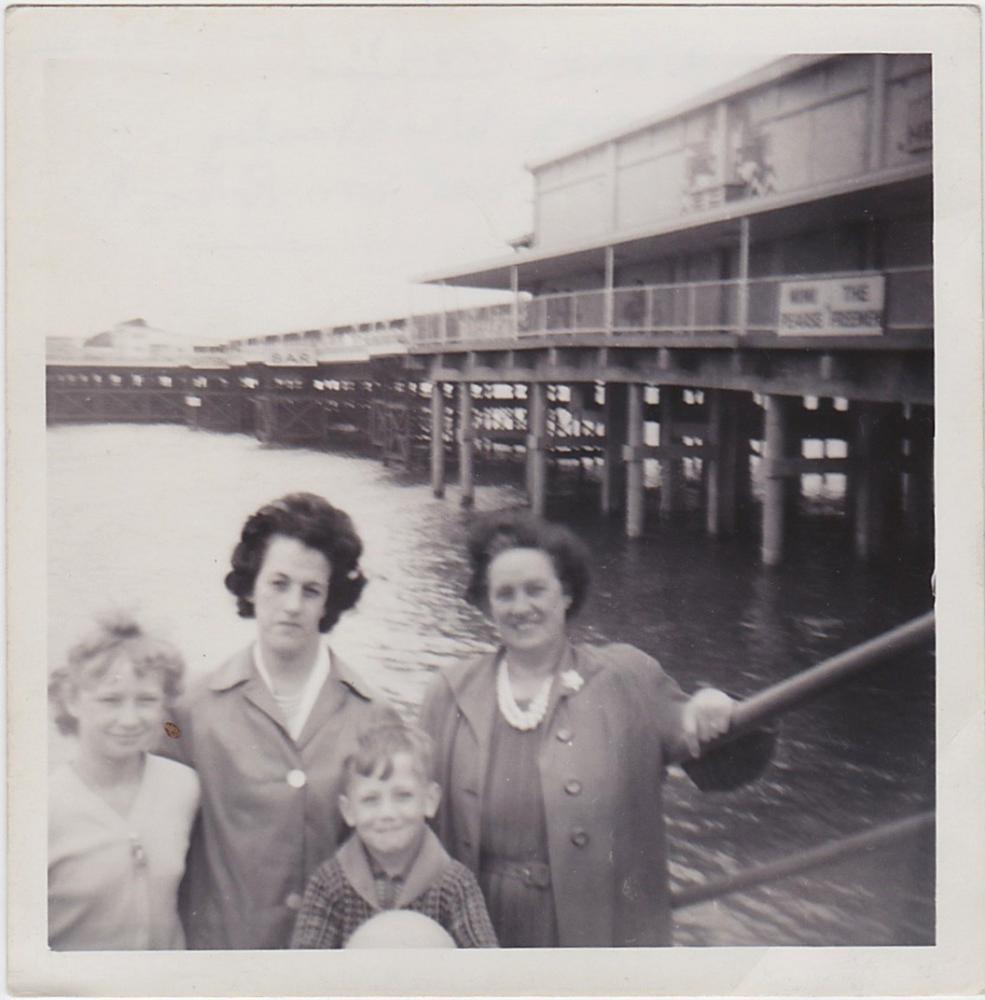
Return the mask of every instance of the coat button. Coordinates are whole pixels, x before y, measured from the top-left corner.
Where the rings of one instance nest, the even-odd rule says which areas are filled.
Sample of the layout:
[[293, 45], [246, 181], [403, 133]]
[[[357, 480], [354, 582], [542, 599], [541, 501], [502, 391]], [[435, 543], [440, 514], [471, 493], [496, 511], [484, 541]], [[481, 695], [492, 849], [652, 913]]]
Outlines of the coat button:
[[571, 741], [572, 737], [572, 733], [570, 729], [562, 727], [556, 733], [556, 738], [558, 741], [566, 743]]
[[291, 892], [285, 899], [285, 905], [288, 909], [296, 911], [301, 909], [302, 899], [301, 895], [295, 892]]
[[579, 795], [582, 790], [582, 783], [576, 779], [572, 779], [567, 781], [564, 787], [567, 794], [574, 796]]
[[583, 829], [578, 828], [573, 831], [571, 835], [571, 842], [577, 847], [582, 847], [586, 846], [589, 840], [589, 834]]
[[299, 769], [293, 769], [286, 774], [286, 781], [292, 788], [299, 789], [303, 788], [307, 782], [307, 778], [305, 772]]

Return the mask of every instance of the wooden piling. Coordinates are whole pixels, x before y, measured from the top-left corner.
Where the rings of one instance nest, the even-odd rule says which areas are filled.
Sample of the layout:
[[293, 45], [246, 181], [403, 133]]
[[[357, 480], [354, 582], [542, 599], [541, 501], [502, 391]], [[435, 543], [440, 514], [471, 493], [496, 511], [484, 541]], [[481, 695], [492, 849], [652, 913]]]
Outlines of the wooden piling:
[[706, 395], [709, 405], [709, 439], [714, 448], [707, 462], [706, 525], [707, 533], [714, 536], [726, 536], [735, 533], [737, 517], [737, 493], [736, 488], [737, 472], [736, 451], [740, 444], [736, 393], [721, 390], [707, 390]]
[[934, 520], [933, 443], [934, 431], [933, 408], [926, 406], [913, 406], [909, 415], [908, 426], [909, 446], [905, 490], [905, 512], [908, 531], [911, 537], [927, 538], [932, 541]]
[[471, 507], [474, 503], [474, 449], [475, 433], [473, 423], [473, 415], [471, 383], [461, 382], [458, 387], [459, 416], [458, 427], [460, 502], [462, 507]]
[[626, 468], [623, 458], [623, 447], [626, 442], [627, 420], [627, 385], [620, 383], [610, 383], [605, 386], [605, 448], [601, 495], [601, 510], [603, 514], [609, 514], [624, 508], [626, 493]]
[[445, 418], [445, 403], [443, 387], [443, 383], [435, 382], [431, 388], [431, 421], [430, 444], [431, 472], [431, 483], [433, 495], [441, 499], [444, 495], [445, 479], [445, 455], [444, 440]]
[[901, 414], [897, 404], [862, 402], [853, 407], [857, 412], [853, 445], [853, 468], [855, 480], [854, 515], [854, 538], [856, 555], [862, 559], [874, 558], [886, 550], [891, 528], [898, 523], [902, 505], [901, 482]]
[[632, 382], [628, 386], [625, 459], [626, 493], [626, 535], [631, 538], [640, 537], [643, 533], [645, 509], [643, 448], [644, 440], [644, 385]]
[[[683, 481], [681, 458], [668, 456], [660, 461], [660, 506], [661, 514], [673, 514], [680, 508]], [[676, 440], [675, 424], [681, 405], [681, 389], [676, 386], [662, 385], [659, 390], [659, 441], [661, 446], [674, 444]]]
[[770, 395], [765, 398], [765, 447], [764, 466], [765, 470], [762, 521], [761, 555], [764, 565], [777, 565], [782, 561], [786, 507], [786, 490], [783, 463], [787, 444], [790, 402], [786, 396]]
[[527, 490], [532, 512], [538, 516], [543, 516], [546, 509], [547, 480], [547, 387], [544, 383], [531, 383], [528, 390], [527, 444]]

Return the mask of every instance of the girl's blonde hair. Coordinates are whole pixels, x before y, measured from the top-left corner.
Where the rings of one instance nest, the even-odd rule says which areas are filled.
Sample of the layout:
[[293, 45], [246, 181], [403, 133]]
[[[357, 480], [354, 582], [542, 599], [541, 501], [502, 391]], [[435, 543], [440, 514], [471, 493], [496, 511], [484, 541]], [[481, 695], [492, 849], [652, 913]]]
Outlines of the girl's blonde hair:
[[171, 704], [180, 694], [185, 664], [178, 650], [169, 642], [146, 634], [136, 620], [124, 612], [113, 612], [99, 617], [96, 629], [69, 650], [65, 664], [51, 673], [48, 686], [49, 698], [55, 709], [55, 721], [60, 732], [73, 735], [78, 729], [77, 719], [68, 711], [68, 700], [77, 689], [101, 679], [119, 658], [126, 657], [140, 678], [151, 673], [160, 676], [166, 704]]

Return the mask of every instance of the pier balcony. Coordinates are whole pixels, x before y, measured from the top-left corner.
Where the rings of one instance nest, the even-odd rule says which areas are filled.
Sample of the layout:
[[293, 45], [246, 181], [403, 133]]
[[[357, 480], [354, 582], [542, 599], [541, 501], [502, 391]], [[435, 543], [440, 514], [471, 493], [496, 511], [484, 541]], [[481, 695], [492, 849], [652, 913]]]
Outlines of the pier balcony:
[[[472, 348], [541, 339], [560, 339], [590, 344], [610, 339], [647, 344], [794, 347], [813, 346], [880, 346], [930, 348], [933, 334], [933, 268], [923, 266], [817, 274], [790, 274], [758, 278], [679, 282], [518, 297], [517, 302], [409, 317], [402, 341], [411, 352]], [[826, 301], [833, 293], [840, 301]], [[373, 346], [383, 345], [378, 336]]]

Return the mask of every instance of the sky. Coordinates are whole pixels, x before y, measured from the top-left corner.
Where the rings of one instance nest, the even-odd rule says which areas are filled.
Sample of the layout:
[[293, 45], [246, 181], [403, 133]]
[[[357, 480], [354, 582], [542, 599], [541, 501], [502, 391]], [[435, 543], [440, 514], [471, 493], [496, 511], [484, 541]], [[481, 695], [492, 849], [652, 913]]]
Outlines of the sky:
[[781, 55], [771, 36], [749, 36], [740, 47], [725, 32], [709, 40], [677, 11], [634, 8], [128, 8], [41, 8], [8, 13], [8, 67], [28, 94], [8, 146], [14, 159], [9, 213], [30, 220], [30, 240], [10, 247], [14, 263], [31, 262], [21, 312], [29, 335], [85, 336], [132, 318], [200, 340], [223, 340], [502, 300], [495, 293], [422, 286], [415, 277], [507, 255], [509, 240], [532, 229], [532, 182], [524, 165], [683, 101]]

